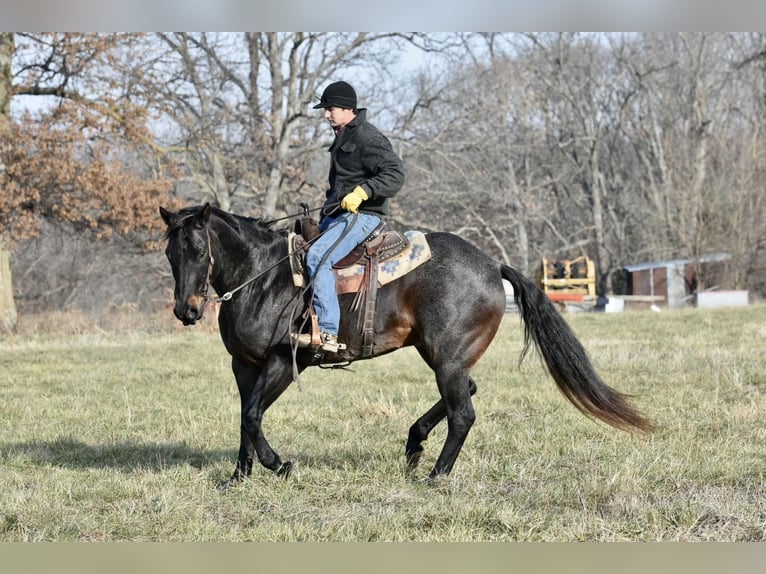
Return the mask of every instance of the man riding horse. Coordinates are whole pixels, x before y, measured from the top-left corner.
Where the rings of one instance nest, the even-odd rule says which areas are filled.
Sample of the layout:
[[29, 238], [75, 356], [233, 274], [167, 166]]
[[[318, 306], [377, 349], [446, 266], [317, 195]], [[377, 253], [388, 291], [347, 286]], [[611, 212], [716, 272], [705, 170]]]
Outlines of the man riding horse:
[[[403, 163], [394, 151], [390, 142], [378, 129], [366, 120], [366, 108], [357, 108], [357, 96], [353, 87], [345, 82], [339, 81], [328, 85], [314, 109], [324, 109], [324, 117], [335, 132], [335, 139], [330, 148], [329, 186], [320, 219], [320, 229], [323, 233], [313, 244], [307, 253], [306, 264], [308, 273], [313, 284], [313, 307], [317, 315], [320, 333], [321, 351], [336, 353], [345, 346], [338, 342], [340, 312], [332, 266], [373, 232], [381, 223], [381, 216], [387, 214], [386, 201], [400, 190], [406, 178]], [[312, 345], [312, 334], [292, 334], [300, 348]]]

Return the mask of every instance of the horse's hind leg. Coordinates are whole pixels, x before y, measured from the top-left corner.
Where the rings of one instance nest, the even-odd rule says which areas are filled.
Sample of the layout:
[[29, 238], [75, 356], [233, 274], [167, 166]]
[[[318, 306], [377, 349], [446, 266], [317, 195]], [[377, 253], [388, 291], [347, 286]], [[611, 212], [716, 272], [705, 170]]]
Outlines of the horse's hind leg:
[[475, 416], [468, 384], [469, 378], [467, 370], [462, 364], [454, 362], [442, 365], [435, 369], [438, 388], [444, 402], [448, 428], [447, 436], [441, 452], [433, 469], [430, 474], [430, 478], [449, 474], [465, 441], [469, 431], [475, 420]]
[[[410, 427], [405, 449], [405, 454], [409, 469], [414, 470], [420, 462], [424, 449], [421, 443], [427, 440], [429, 434], [436, 426], [440, 422], [447, 416], [447, 409], [444, 399], [441, 399], [436, 403]], [[477, 392], [477, 385], [473, 379], [469, 376], [468, 380], [470, 397]]]

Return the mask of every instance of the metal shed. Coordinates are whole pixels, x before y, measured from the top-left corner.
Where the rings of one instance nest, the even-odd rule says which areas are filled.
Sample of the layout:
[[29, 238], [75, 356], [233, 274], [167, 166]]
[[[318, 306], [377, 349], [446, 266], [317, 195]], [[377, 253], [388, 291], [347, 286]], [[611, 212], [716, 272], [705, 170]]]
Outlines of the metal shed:
[[681, 308], [686, 306], [695, 293], [698, 280], [694, 272], [694, 264], [697, 263], [712, 267], [718, 264], [718, 269], [710, 269], [710, 276], [721, 275], [720, 264], [731, 259], [731, 255], [724, 253], [712, 253], [696, 259], [676, 259], [629, 265], [623, 267], [627, 273], [627, 294], [633, 296], [643, 296], [647, 298], [643, 305], [647, 307], [652, 304], [669, 308]]

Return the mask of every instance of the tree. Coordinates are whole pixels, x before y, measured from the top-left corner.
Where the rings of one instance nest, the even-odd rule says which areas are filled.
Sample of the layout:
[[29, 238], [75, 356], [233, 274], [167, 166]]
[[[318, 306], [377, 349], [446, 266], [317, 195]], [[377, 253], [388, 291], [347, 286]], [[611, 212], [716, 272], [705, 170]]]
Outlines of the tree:
[[[694, 259], [714, 250], [733, 254], [728, 286], [745, 286], [762, 258], [764, 239], [762, 190], [764, 173], [764, 43], [762, 34], [485, 34], [463, 36], [468, 55], [439, 74], [425, 70], [416, 81], [419, 93], [407, 124], [410, 133], [408, 170], [414, 186], [402, 200], [428, 216], [420, 218], [425, 227], [455, 229], [487, 249], [531, 272], [531, 254], [572, 256], [584, 252], [598, 261], [599, 293], [610, 293], [615, 273], [628, 263], [653, 259], [687, 257]], [[701, 266], [697, 268], [702, 287], [706, 285]]]
[[[2, 33], [0, 38], [0, 222], [7, 242], [20, 240], [37, 234], [41, 220], [55, 221], [99, 238], [107, 237], [113, 232], [136, 235], [138, 241], [146, 241], [160, 226], [156, 216], [156, 205], [167, 198], [170, 185], [165, 177], [168, 167], [152, 145], [146, 108], [133, 102], [124, 88], [130, 85], [131, 57], [141, 38], [133, 35], [68, 34], [22, 34]], [[48, 97], [47, 105], [18, 117], [11, 116], [10, 99], [19, 96]], [[11, 283], [10, 268], [0, 265], [5, 306], [0, 311], [4, 332], [13, 329], [15, 322], [14, 311], [7, 304]]]
[[[6, 181], [7, 166], [6, 162], [11, 148], [12, 136], [10, 110], [10, 104], [12, 93], [12, 73], [11, 68], [13, 48], [13, 35], [8, 33], [0, 33], [0, 186]], [[17, 319], [17, 312], [13, 296], [10, 249], [10, 236], [5, 228], [0, 228], [0, 333], [7, 333], [12, 331], [15, 327]]]
[[406, 208], [408, 221], [426, 229], [449, 229], [470, 239], [508, 263], [513, 263], [528, 271], [530, 261], [529, 226], [536, 217], [540, 190], [531, 183], [529, 158], [534, 152], [534, 146], [529, 146], [530, 115], [529, 100], [523, 97], [519, 75], [521, 71], [512, 59], [497, 56], [486, 63], [473, 62], [454, 67], [453, 72], [440, 80], [424, 74], [418, 80], [419, 92], [414, 111], [409, 118], [408, 192], [399, 200]]
[[606, 177], [611, 156], [607, 152], [614, 143], [610, 139], [619, 120], [621, 106], [629, 105], [630, 92], [624, 93], [618, 80], [621, 72], [600, 35], [560, 34], [530, 34], [526, 36], [528, 43], [524, 49], [525, 59], [536, 77], [532, 89], [540, 95], [546, 129], [547, 153], [556, 195], [564, 200], [558, 226], [559, 232], [564, 237], [575, 232], [590, 244], [589, 253], [595, 260], [599, 294], [612, 293], [611, 272], [619, 263], [613, 231], [614, 210], [619, 209], [620, 190], [611, 187], [614, 182]]
[[[759, 191], [764, 182], [764, 126], [763, 75], [757, 55], [762, 45], [757, 37], [734, 34], [683, 34], [644, 34], [634, 41], [635, 53], [623, 63], [631, 70], [637, 95], [623, 133], [633, 149], [640, 168], [635, 170], [636, 192], [642, 203], [633, 207], [633, 212], [643, 214], [643, 230], [632, 243], [641, 243], [654, 258], [689, 257], [695, 260], [710, 251], [726, 251], [734, 257], [729, 269], [730, 287], [745, 288], [760, 243], [764, 241], [762, 221], [765, 207]], [[701, 266], [697, 264], [696, 272], [701, 281], [699, 288], [711, 287], [705, 280]]]
[[[225, 209], [271, 217], [284, 212], [289, 204], [317, 201], [324, 193], [325, 174], [318, 175], [312, 168], [323, 146], [328, 144], [328, 132], [321, 128], [318, 114], [310, 115], [310, 105], [326, 84], [359, 68], [385, 75], [387, 67], [399, 57], [395, 44], [413, 41], [415, 37], [397, 34], [351, 33], [258, 32], [233, 34], [205, 33], [158, 34], [158, 62], [144, 78], [145, 91], [152, 92], [153, 106], [162, 111], [169, 127], [165, 135], [169, 149], [178, 150], [184, 169], [184, 186], [188, 197], [207, 200]], [[357, 85], [359, 93], [372, 98], [367, 88], [374, 83]]]
[[[400, 226], [457, 232], [499, 258], [533, 274], [540, 256], [570, 257], [585, 253], [597, 260], [601, 293], [610, 293], [613, 271], [640, 260], [698, 256], [714, 250], [732, 253], [731, 285], [766, 290], [766, 273], [754, 280], [766, 256], [766, 201], [761, 191], [766, 181], [764, 34], [403, 34], [291, 33], [57, 34], [3, 34], [0, 55], [0, 219], [7, 243], [34, 234], [43, 220], [47, 237], [66, 226], [78, 242], [116, 232], [140, 241], [151, 237], [157, 204], [166, 197], [169, 169], [175, 168], [172, 196], [182, 202], [210, 201], [230, 211], [271, 218], [296, 211], [297, 203], [320, 204], [326, 182], [326, 148], [333, 136], [310, 105], [329, 81], [348, 78], [406, 162], [407, 186], [391, 203], [391, 221]], [[404, 47], [414, 45], [431, 55], [426, 65], [406, 75], [394, 67]], [[14, 263], [35, 261], [28, 243], [14, 251]], [[31, 98], [47, 102], [24, 113], [21, 106]], [[86, 253], [118, 251], [116, 242]], [[23, 271], [25, 289], [39, 277]], [[61, 283], [48, 285], [48, 292], [67, 288]], [[12, 292], [4, 285], [0, 298]]]
[[726, 65], [721, 72], [720, 94], [725, 103], [720, 106], [719, 130], [714, 131], [709, 160], [713, 189], [719, 190], [717, 203], [709, 209], [716, 236], [720, 238], [722, 248], [733, 256], [729, 270], [734, 288], [747, 289], [766, 294], [766, 227], [762, 224], [766, 216], [766, 196], [763, 192], [766, 180], [766, 33], [746, 34], [727, 34], [718, 36], [717, 49]]

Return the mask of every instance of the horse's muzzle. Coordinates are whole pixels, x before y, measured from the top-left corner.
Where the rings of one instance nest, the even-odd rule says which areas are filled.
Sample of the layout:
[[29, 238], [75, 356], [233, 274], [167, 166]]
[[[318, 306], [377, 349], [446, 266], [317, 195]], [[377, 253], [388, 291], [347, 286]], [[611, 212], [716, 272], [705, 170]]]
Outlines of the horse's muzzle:
[[202, 318], [204, 311], [205, 299], [201, 296], [191, 296], [182, 302], [176, 302], [174, 309], [174, 316], [186, 326], [195, 324], [198, 320]]

